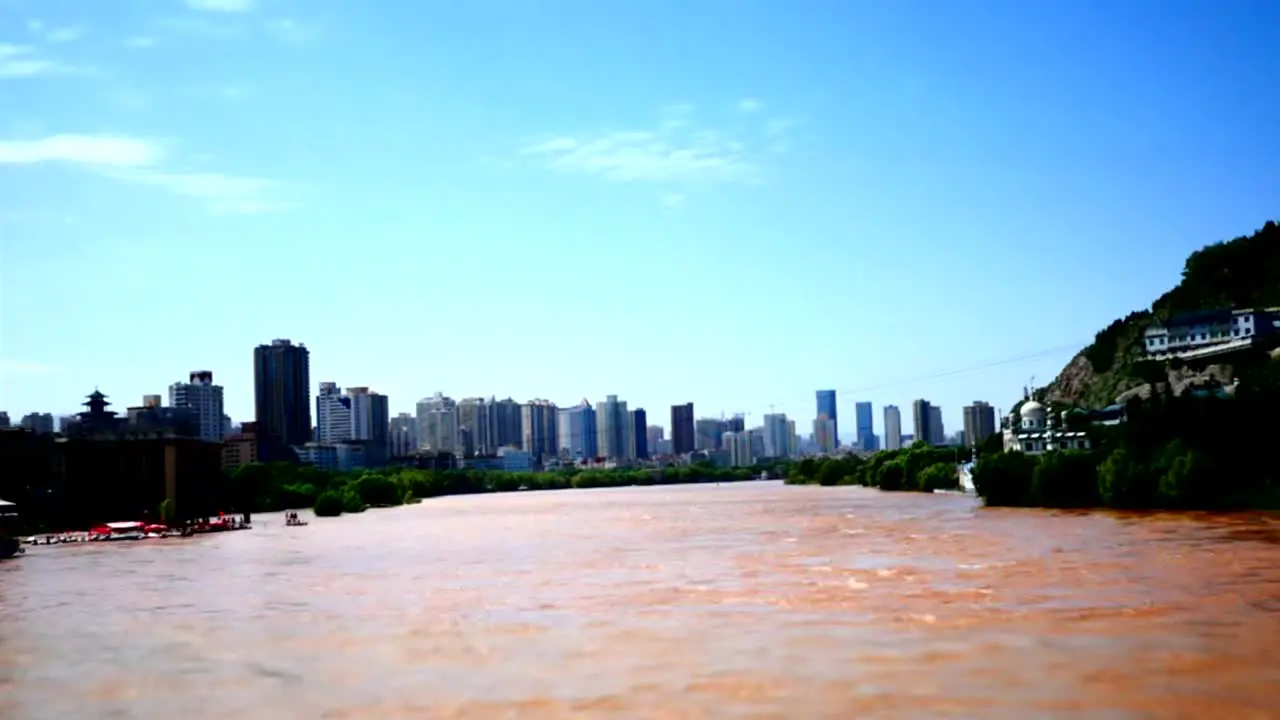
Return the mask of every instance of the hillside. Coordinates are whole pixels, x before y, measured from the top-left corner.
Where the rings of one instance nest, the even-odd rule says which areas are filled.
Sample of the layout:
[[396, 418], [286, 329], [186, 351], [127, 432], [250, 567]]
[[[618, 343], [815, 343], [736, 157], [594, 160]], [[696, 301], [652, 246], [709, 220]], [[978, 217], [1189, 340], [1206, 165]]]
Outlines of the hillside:
[[[1187, 259], [1179, 284], [1154, 301], [1149, 309], [1136, 311], [1112, 323], [1097, 334], [1093, 343], [1076, 355], [1044, 391], [1050, 401], [1096, 408], [1111, 404], [1123, 393], [1150, 383], [1169, 382], [1179, 385], [1195, 381], [1195, 373], [1144, 360], [1143, 333], [1153, 318], [1163, 319], [1186, 312], [1227, 308], [1270, 307], [1280, 306], [1280, 226], [1269, 220], [1261, 229], [1251, 235], [1213, 244], [1191, 254]], [[1233, 377], [1233, 367], [1219, 364], [1197, 369], [1200, 374], [1220, 379]]]

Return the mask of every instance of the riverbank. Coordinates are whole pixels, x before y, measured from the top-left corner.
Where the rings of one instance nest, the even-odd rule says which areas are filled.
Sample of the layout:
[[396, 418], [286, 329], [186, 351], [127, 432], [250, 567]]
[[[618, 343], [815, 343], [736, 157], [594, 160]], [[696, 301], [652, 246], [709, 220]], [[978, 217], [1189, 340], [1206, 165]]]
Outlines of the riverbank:
[[328, 517], [361, 512], [371, 507], [395, 506], [435, 497], [536, 490], [688, 484], [745, 481], [759, 475], [759, 471], [746, 468], [722, 469], [701, 465], [655, 469], [573, 470], [533, 473], [473, 470], [450, 470], [442, 471], [395, 468], [370, 469], [349, 473], [338, 473], [284, 463], [246, 465], [227, 477], [228, 493], [237, 510], [257, 513], [296, 509], [313, 509], [318, 517]]

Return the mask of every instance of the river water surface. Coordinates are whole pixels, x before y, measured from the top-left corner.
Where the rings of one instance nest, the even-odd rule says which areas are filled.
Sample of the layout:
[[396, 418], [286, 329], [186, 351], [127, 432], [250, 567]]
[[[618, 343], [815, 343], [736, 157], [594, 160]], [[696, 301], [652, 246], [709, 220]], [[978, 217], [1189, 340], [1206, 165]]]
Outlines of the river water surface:
[[749, 483], [452, 497], [286, 528], [279, 515], [256, 516], [254, 531], [181, 539], [34, 548], [22, 559], [0, 563], [0, 717], [5, 718], [660, 718], [1011, 718], [1280, 717], [1280, 521], [1262, 516], [1134, 516], [984, 509], [967, 497]]

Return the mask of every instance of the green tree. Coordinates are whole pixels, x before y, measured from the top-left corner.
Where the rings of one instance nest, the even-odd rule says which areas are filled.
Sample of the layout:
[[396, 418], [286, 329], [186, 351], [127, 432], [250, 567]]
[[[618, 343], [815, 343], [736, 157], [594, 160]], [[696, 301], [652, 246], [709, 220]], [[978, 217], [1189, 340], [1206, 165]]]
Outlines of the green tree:
[[1100, 498], [1104, 504], [1111, 507], [1128, 508], [1148, 507], [1152, 498], [1150, 476], [1146, 467], [1125, 448], [1121, 447], [1116, 449], [1103, 461], [1098, 470], [1098, 490]]
[[1037, 463], [1036, 457], [1020, 452], [1008, 452], [982, 458], [975, 464], [972, 475], [976, 490], [988, 506], [1025, 506], [1029, 504], [1032, 479]]
[[958, 479], [956, 465], [949, 463], [942, 462], [931, 464], [918, 474], [916, 481], [919, 490], [926, 492], [938, 490], [954, 489], [958, 487]]
[[1028, 501], [1037, 506], [1070, 508], [1096, 506], [1099, 500], [1097, 466], [1093, 453], [1071, 450], [1049, 452], [1042, 456], [1033, 471]]

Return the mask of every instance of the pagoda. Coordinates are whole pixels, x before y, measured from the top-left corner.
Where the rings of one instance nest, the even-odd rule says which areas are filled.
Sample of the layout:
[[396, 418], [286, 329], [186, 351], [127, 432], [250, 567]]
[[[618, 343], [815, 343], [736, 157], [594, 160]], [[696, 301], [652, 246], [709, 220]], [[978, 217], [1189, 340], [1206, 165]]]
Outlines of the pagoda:
[[95, 388], [94, 392], [88, 396], [88, 401], [82, 404], [87, 410], [78, 414], [79, 428], [82, 432], [109, 431], [119, 429], [120, 422], [115, 411], [106, 410], [110, 404], [105, 395]]

